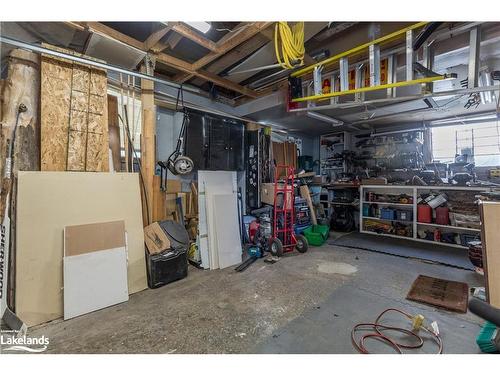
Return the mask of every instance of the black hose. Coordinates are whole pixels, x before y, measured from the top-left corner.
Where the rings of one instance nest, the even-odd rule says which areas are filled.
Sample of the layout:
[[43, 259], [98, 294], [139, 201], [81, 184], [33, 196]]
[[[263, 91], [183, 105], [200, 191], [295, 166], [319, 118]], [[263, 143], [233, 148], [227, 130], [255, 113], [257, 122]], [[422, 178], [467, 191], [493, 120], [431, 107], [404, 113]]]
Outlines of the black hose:
[[500, 327], [500, 309], [496, 308], [485, 302], [477, 298], [474, 297], [470, 299], [468, 306], [470, 311], [476, 315], [494, 324], [498, 327]]

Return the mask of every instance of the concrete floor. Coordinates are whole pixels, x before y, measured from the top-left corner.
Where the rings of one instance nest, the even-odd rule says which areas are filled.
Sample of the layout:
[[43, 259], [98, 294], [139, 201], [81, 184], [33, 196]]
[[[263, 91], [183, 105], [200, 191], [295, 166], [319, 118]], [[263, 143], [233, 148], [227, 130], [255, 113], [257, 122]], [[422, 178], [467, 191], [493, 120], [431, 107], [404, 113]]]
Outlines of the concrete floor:
[[[30, 335], [34, 337], [44, 334], [51, 339], [47, 353], [355, 353], [349, 338], [351, 329], [356, 322], [370, 322], [387, 307], [398, 307], [411, 312], [420, 312], [431, 320], [438, 321], [443, 338], [446, 353], [478, 353], [475, 338], [480, 328], [481, 320], [471, 314], [455, 314], [405, 300], [406, 295], [414, 279], [420, 274], [466, 282], [471, 286], [482, 286], [483, 278], [473, 272], [399, 257], [359, 250], [324, 245], [312, 248], [306, 254], [290, 253], [274, 264], [266, 264], [261, 259], [241, 274], [232, 270], [201, 271], [191, 267], [187, 278], [154, 290], [148, 290], [132, 295], [128, 302], [66, 321], [56, 321], [30, 329]], [[372, 341], [370, 348], [382, 352], [387, 350], [382, 344]], [[420, 352], [433, 352], [435, 346], [429, 341]]]

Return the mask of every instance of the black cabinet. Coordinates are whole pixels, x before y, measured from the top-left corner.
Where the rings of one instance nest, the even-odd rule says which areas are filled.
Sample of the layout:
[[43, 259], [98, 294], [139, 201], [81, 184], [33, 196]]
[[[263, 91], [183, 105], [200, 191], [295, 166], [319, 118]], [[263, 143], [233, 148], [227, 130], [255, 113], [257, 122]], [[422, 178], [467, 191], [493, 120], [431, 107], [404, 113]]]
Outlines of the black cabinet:
[[226, 170], [239, 171], [244, 169], [244, 124], [240, 121], [195, 111], [188, 111], [189, 121], [187, 125], [185, 154], [193, 160], [195, 169], [206, 170]]
[[209, 160], [209, 123], [202, 113], [194, 112], [189, 114], [189, 118], [187, 126], [185, 150], [186, 155], [192, 159], [194, 164], [195, 169], [199, 169], [203, 170], [207, 169]]

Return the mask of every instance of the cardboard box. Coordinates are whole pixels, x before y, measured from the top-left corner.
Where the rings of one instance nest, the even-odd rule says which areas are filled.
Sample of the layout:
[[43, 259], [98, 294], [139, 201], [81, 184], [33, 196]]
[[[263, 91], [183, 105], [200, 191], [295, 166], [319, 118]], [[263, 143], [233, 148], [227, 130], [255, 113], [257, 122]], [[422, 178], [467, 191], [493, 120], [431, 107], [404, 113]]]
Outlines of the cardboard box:
[[[273, 205], [274, 205], [274, 183], [262, 183], [261, 186], [261, 202], [266, 204]], [[288, 192], [288, 207], [292, 207], [292, 194]], [[279, 199], [278, 204], [279, 204], [283, 201]], [[280, 188], [284, 185], [280, 184]]]
[[170, 241], [166, 234], [157, 222], [155, 222], [144, 228], [144, 237], [146, 245], [148, 251], [150, 255], [158, 254], [170, 248]]

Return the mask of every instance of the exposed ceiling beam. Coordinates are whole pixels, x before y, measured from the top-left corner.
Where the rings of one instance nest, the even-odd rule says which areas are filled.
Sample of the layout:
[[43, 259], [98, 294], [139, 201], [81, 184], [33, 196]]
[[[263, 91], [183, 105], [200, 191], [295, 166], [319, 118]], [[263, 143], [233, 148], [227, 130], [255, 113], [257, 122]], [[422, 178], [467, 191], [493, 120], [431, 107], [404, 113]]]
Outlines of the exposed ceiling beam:
[[150, 49], [155, 53], [159, 53], [163, 51], [168, 48], [172, 51], [183, 38], [182, 35], [178, 34], [174, 32], [170, 32], [165, 42], [164, 43], [159, 41], [156, 45], [155, 45]]
[[140, 50], [144, 51], [144, 43], [120, 32], [99, 22], [76, 22], [77, 25], [82, 25], [89, 29], [89, 31], [94, 32], [100, 33], [119, 41], [123, 43], [127, 44]]
[[[185, 73], [192, 74], [201, 78], [212, 82], [217, 85], [248, 96], [255, 98], [259, 97], [261, 95], [257, 92], [218, 76], [215, 74], [201, 70], [195, 70], [195, 64], [191, 64], [183, 60], [164, 53], [160, 53], [156, 55], [158, 61], [172, 67]], [[87, 28], [92, 32], [97, 32], [112, 38], [123, 43], [134, 47], [146, 53], [145, 44], [135, 39], [113, 29], [99, 22], [79, 22], [75, 23], [70, 23], [77, 27], [81, 27], [82, 25]]]
[[[222, 56], [207, 67], [206, 70], [211, 73], [219, 74], [223, 71], [239, 61], [247, 57], [263, 46], [268, 43], [268, 39], [262, 35], [258, 34], [248, 40]], [[179, 83], [183, 83], [194, 77], [194, 74], [180, 73], [174, 77], [173, 80]]]
[[167, 43], [169, 48], [173, 50], [182, 39], [182, 35], [175, 33], [171, 33], [168, 37], [166, 43]]
[[217, 52], [211, 52], [198, 60], [193, 64], [194, 70], [200, 69], [207, 65], [211, 62], [223, 55], [242, 43], [251, 38], [263, 30], [270, 26], [273, 22], [254, 22], [254, 23], [243, 25], [238, 30], [233, 33], [229, 33], [227, 34], [217, 42]]
[[184, 23], [178, 22], [180, 23], [176, 23], [172, 26], [172, 30], [184, 37], [209, 50], [213, 52], [217, 52], [217, 48], [218, 48], [216, 43], [204, 37]]
[[255, 91], [228, 80], [217, 75], [203, 70], [194, 71], [191, 64], [176, 58], [164, 53], [157, 54], [157, 61], [173, 67], [187, 74], [199, 77], [205, 80], [210, 81], [217, 85], [221, 86], [239, 93], [255, 98], [259, 97], [261, 95]]
[[243, 43], [224, 55], [222, 56], [207, 67], [208, 71], [218, 74], [230, 67], [230, 66], [247, 57], [263, 46], [268, 43], [268, 39], [264, 36], [260, 34], [258, 34], [244, 43]]
[[147, 51], [152, 50], [154, 46], [156, 46], [158, 43], [172, 28], [170, 25], [163, 25], [162, 27], [153, 33], [145, 40], [144, 45], [144, 49]]
[[[263, 32], [273, 22], [258, 22], [253, 24], [243, 23], [236, 26], [233, 30], [222, 37], [217, 43], [217, 47], [218, 51], [210, 53], [200, 59], [193, 64], [196, 71], [218, 58], [223, 61], [219, 64], [219, 61], [215, 62], [216, 66], [207, 68], [207, 72], [218, 74], [226, 68], [243, 58], [247, 56], [259, 48], [267, 43], [267, 38], [257, 38], [259, 33]], [[174, 77], [174, 81], [181, 83], [185, 82], [194, 77], [195, 74], [183, 72]], [[256, 39], [256, 40], [239, 49], [235, 48], [241, 44], [250, 40]]]

